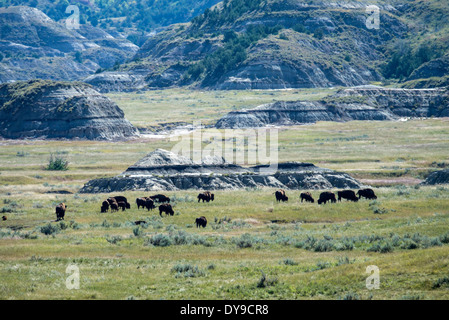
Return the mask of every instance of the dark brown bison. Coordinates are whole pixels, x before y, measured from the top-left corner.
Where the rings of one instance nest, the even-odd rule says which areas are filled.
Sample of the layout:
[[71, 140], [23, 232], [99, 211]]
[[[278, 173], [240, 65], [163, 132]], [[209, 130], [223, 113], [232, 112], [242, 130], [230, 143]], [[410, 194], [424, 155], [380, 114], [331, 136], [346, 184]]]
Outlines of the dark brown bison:
[[118, 203], [117, 201], [118, 207], [122, 209], [122, 211], [125, 211], [127, 207], [127, 203], [126, 203], [122, 201], [118, 201]]
[[169, 204], [161, 204], [159, 207], [160, 216], [162, 217], [162, 213], [165, 212], [166, 215], [170, 215], [172, 216], [174, 215], [174, 211], [171, 205]]
[[170, 203], [170, 198], [164, 195], [160, 194], [152, 196], [149, 197], [149, 198], [156, 202], [161, 203]]
[[6, 221], [7, 219], [6, 215], [5, 217], [4, 215], [2, 218], [2, 221]]
[[301, 203], [305, 200], [307, 202], [309, 202], [314, 203], [314, 199], [311, 194], [310, 192], [304, 192], [306, 193], [301, 193], [300, 197], [301, 201]]
[[149, 211], [154, 209], [157, 207], [154, 205], [154, 201], [151, 199], [146, 199], [145, 206], [145, 208]]
[[115, 202], [111, 202], [110, 205], [111, 212], [115, 212], [119, 211], [119, 207], [118, 203], [114, 201]]
[[320, 194], [320, 199], [319, 197], [318, 203], [319, 205], [324, 204], [325, 204], [329, 201], [333, 202], [331, 203], [335, 203], [337, 202], [335, 194], [331, 192], [324, 192]]
[[275, 192], [275, 195], [277, 202], [283, 201], [281, 202], [288, 202], [288, 197], [286, 195], [284, 190], [279, 190]]
[[128, 201], [127, 202], [127, 198], [123, 196], [115, 196], [111, 198], [115, 199], [117, 203], [122, 202], [126, 203], [125, 204], [125, 208], [127, 209], [130, 209], [131, 207]]
[[136, 202], [138, 209], [140, 209], [140, 207], [145, 208], [146, 206], [146, 202], [148, 198], [138, 198], [137, 197]]
[[342, 191], [338, 191], [338, 201], [341, 202], [342, 198], [347, 200], [349, 201], [358, 202], [359, 199], [357, 197], [354, 191], [350, 190], [346, 190]]
[[59, 221], [64, 220], [66, 209], [69, 207], [64, 204], [65, 203], [60, 203], [60, 204], [56, 206], [56, 216], [57, 220], [55, 221]]
[[110, 205], [108, 201], [103, 201], [101, 208], [101, 213], [103, 213], [108, 212]]
[[359, 200], [362, 196], [363, 197], [370, 200], [377, 199], [377, 197], [372, 189], [362, 189], [357, 192], [358, 197], [359, 195]]
[[144, 221], [140, 220], [141, 221], [135, 221], [134, 224], [137, 225], [144, 225], [148, 222]]
[[196, 219], [195, 223], [196, 223], [197, 228], [201, 227], [205, 228], [207, 225], [207, 221], [206, 217], [202, 216], [202, 217]]
[[214, 201], [214, 194], [211, 193], [207, 191], [207, 192], [200, 193], [197, 198], [198, 198], [198, 202], [203, 201], [204, 204], [205, 200], [207, 202]]

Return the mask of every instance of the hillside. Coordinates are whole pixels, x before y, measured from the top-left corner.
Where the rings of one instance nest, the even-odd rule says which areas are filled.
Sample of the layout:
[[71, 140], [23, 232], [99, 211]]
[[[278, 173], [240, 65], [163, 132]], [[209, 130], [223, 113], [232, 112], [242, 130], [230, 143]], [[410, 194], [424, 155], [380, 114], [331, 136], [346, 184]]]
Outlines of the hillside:
[[37, 9], [21, 6], [0, 9], [0, 83], [21, 80], [41, 79], [74, 81], [82, 79], [102, 68], [110, 68], [131, 58], [137, 52], [138, 47], [126, 39], [116, 38], [103, 30], [87, 24], [81, 24], [79, 30], [70, 30], [66, 28], [65, 24], [56, 22]]
[[[366, 7], [374, 2], [358, 1], [346, 1], [334, 2], [317, 0], [304, 2], [289, 0], [229, 0], [221, 3], [186, 24], [173, 25], [148, 40], [140, 49], [132, 61], [122, 66], [119, 71], [141, 77], [149, 88], [163, 88], [177, 86], [211, 89], [270, 89], [305, 88], [364, 85], [385, 80], [401, 81], [414, 80], [418, 76], [439, 75], [440, 65], [432, 62], [443, 57], [448, 51], [447, 31], [449, 6], [442, 1], [398, 0], [375, 2], [380, 8], [380, 29], [368, 29], [366, 25], [367, 18]], [[102, 80], [106, 88], [109, 76], [113, 78], [114, 72], [107, 72]], [[427, 72], [417, 71], [427, 63]], [[443, 58], [442, 63], [446, 65], [447, 60]], [[433, 15], [425, 14], [433, 11]]]
[[53, 139], [117, 140], [137, 136], [137, 131], [124, 117], [123, 111], [112, 101], [84, 83], [70, 82], [36, 81], [30, 81], [0, 85], [0, 137], [8, 139], [44, 138]]
[[153, 31], [155, 28], [167, 26], [176, 23], [187, 22], [196, 16], [202, 13], [206, 9], [216, 4], [220, 0], [179, 0], [175, 1], [167, 0], [153, 0], [149, 1], [145, 0], [130, 1], [116, 0], [57, 0], [53, 1], [47, 0], [0, 0], [0, 7], [15, 6], [26, 6], [36, 8], [42, 11], [55, 21], [60, 21], [66, 19], [69, 15], [65, 13], [67, 7], [72, 4], [78, 6], [81, 14], [81, 24], [87, 24], [107, 30], [113, 30], [130, 35], [130, 39], [137, 40], [137, 35], [142, 35], [142, 33]]
[[375, 120], [379, 121], [386, 120], [397, 120], [401, 118], [416, 118], [449, 117], [449, 92], [445, 89], [389, 89], [373, 86], [367, 86], [341, 90], [335, 94], [318, 101], [298, 101], [278, 102], [262, 105], [253, 109], [230, 112], [216, 123], [216, 128], [236, 128], [259, 127], [270, 125], [294, 125], [310, 123], [315, 123], [319, 121], [347, 121], [356, 120], [360, 121]]

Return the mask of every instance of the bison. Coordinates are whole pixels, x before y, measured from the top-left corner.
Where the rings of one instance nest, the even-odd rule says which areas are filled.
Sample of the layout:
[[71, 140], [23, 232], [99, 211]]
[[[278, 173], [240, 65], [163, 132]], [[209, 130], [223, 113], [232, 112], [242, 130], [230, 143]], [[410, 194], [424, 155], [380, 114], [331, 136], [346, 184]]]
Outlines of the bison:
[[170, 203], [170, 198], [164, 195], [160, 194], [152, 196], [149, 197], [149, 198], [156, 202], [157, 201], [159, 203]]
[[196, 219], [195, 223], [196, 223], [197, 228], [201, 227], [205, 228], [207, 225], [207, 221], [206, 217], [202, 216], [202, 217]]
[[122, 211], [125, 211], [127, 207], [127, 203], [126, 203], [122, 201], [118, 201], [117, 203], [118, 207], [122, 209]]
[[154, 201], [151, 199], [146, 199], [145, 206], [145, 208], [149, 211], [154, 209], [157, 207], [154, 205]]
[[377, 197], [372, 189], [362, 189], [357, 192], [357, 194], [359, 197], [360, 200], [362, 196], [363, 197], [370, 200], [375, 199], [373, 200], [377, 199]]
[[166, 215], [170, 215], [172, 216], [174, 215], [174, 211], [171, 205], [169, 204], [163, 204], [159, 206], [160, 217], [161, 216], [162, 218], [162, 214], [164, 211]]
[[5, 217], [4, 215], [2, 218], [2, 221], [6, 221], [7, 219], [6, 215]]
[[301, 193], [300, 197], [301, 201], [301, 203], [305, 200], [307, 202], [309, 202], [314, 203], [314, 199], [311, 194], [310, 192], [304, 192], [306, 193]]
[[281, 202], [288, 202], [288, 197], [286, 195], [284, 190], [280, 190], [275, 192], [275, 195], [277, 202], [283, 201]]
[[197, 198], [199, 203], [202, 199], [203, 203], [206, 201], [207, 202], [214, 201], [214, 194], [211, 193], [207, 191], [207, 192], [200, 193]]
[[111, 202], [110, 204], [111, 212], [115, 212], [113, 211], [117, 212], [119, 210], [119, 206], [117, 202], [113, 201], [115, 202]]
[[126, 209], [130, 209], [131, 207], [127, 200], [127, 198], [123, 196], [115, 196], [110, 199], [115, 199], [115, 201], [119, 203], [119, 202], [123, 202], [125, 203], [125, 207]]
[[140, 207], [145, 208], [146, 206], [146, 202], [148, 198], [138, 198], [137, 197], [136, 202], [138, 209], [140, 209]]
[[324, 204], [325, 204], [329, 201], [333, 202], [331, 203], [335, 203], [337, 202], [335, 194], [331, 192], [324, 192], [320, 194], [320, 199], [319, 197], [318, 203], [319, 205]]
[[69, 207], [64, 204], [65, 203], [60, 203], [60, 204], [56, 206], [56, 216], [57, 220], [55, 221], [59, 221], [64, 220], [66, 209]]
[[101, 213], [103, 213], [108, 212], [110, 205], [108, 201], [103, 201], [101, 208]]
[[347, 200], [349, 201], [358, 202], [359, 199], [357, 197], [354, 191], [350, 190], [346, 190], [342, 191], [338, 191], [338, 201], [341, 202], [342, 198]]

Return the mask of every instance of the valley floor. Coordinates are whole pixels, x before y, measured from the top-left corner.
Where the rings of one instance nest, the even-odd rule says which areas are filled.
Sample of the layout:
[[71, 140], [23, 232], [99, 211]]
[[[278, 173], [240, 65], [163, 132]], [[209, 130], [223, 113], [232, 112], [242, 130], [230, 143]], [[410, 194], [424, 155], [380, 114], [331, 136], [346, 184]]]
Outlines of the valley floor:
[[[77, 141], [0, 141], [0, 216], [6, 215], [8, 220], [0, 222], [0, 299], [358, 299], [449, 299], [449, 186], [421, 187], [417, 185], [429, 172], [448, 166], [449, 129], [447, 118], [392, 122], [319, 123], [315, 125], [282, 128], [279, 133], [280, 161], [302, 161], [345, 172], [374, 187], [379, 199], [375, 201], [344, 202], [322, 206], [299, 202], [300, 191], [288, 191], [289, 203], [276, 203], [272, 190], [215, 191], [216, 201], [209, 203], [196, 203], [197, 191], [166, 192], [173, 200], [175, 216], [161, 218], [157, 212], [138, 210], [134, 204], [135, 198], [150, 194], [136, 191], [123, 194], [133, 203], [130, 211], [114, 213], [100, 213], [101, 202], [113, 194], [80, 195], [76, 191], [90, 179], [115, 176], [156, 148], [170, 149], [176, 143], [167, 139], [142, 139], [116, 143]], [[147, 115], [138, 119], [139, 110], [118, 100], [131, 122], [142, 127], [157, 127], [161, 124]], [[44, 169], [51, 152], [69, 160], [69, 171], [48, 171]], [[367, 267], [373, 265], [380, 269], [380, 289], [371, 291], [366, 288]], [[67, 290], [68, 265], [78, 266], [80, 274], [80, 290]], [[65, 221], [55, 223], [54, 206], [61, 202], [69, 204]], [[200, 216], [208, 217], [206, 229], [197, 229], [193, 222]], [[204, 95], [199, 94], [194, 103], [202, 109], [208, 103]], [[160, 92], [144, 93], [147, 99], [156, 99]], [[184, 109], [176, 109], [178, 113], [196, 112], [186, 105]], [[139, 227], [133, 223], [139, 220], [146, 222]], [[219, 118], [218, 110], [208, 119]], [[166, 116], [169, 123], [180, 119]], [[320, 192], [311, 190], [316, 199]], [[164, 108], [161, 101], [155, 108]]]

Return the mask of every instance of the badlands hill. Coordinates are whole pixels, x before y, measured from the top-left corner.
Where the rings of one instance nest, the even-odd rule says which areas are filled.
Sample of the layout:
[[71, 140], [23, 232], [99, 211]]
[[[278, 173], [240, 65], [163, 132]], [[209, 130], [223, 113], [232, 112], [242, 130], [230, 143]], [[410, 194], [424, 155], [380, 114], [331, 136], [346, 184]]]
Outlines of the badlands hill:
[[53, 139], [78, 139], [101, 140], [112, 140], [132, 138], [138, 135], [137, 129], [132, 126], [124, 117], [124, 113], [113, 101], [99, 93], [87, 84], [74, 82], [39, 81], [18, 82], [11, 84], [0, 84], [0, 137], [8, 139], [42, 138]]

